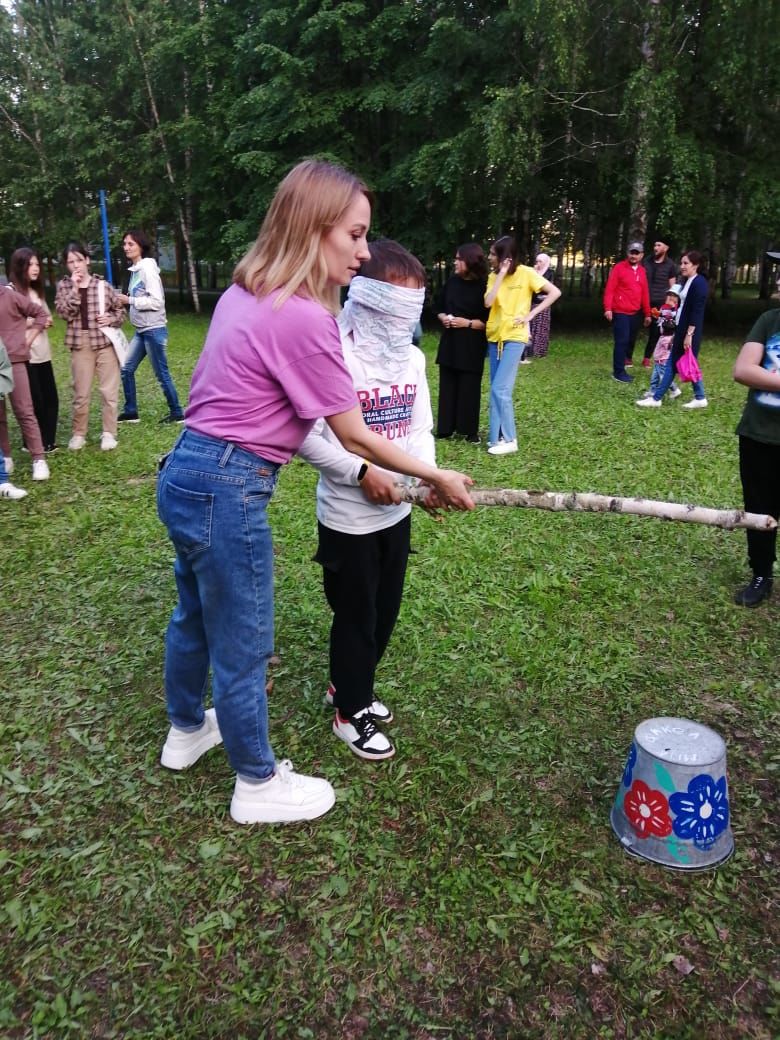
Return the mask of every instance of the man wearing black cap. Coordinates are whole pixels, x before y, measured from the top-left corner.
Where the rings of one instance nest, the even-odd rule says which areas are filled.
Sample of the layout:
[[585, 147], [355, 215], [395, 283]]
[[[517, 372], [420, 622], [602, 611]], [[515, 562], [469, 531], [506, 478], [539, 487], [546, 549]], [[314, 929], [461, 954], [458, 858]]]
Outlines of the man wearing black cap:
[[633, 349], [643, 315], [645, 327], [651, 322], [650, 302], [646, 272], [641, 263], [644, 250], [642, 242], [635, 241], [628, 244], [627, 258], [616, 263], [610, 272], [605, 289], [603, 302], [605, 319], [613, 324], [613, 380], [629, 384], [634, 378], [625, 372], [626, 364], [632, 364]]
[[[653, 256], [645, 258], [643, 262], [648, 282], [650, 301], [651, 308], [659, 309], [663, 304], [669, 288], [677, 282], [677, 266], [668, 256], [669, 244], [659, 238], [654, 243], [653, 248]], [[647, 343], [645, 347], [643, 363], [644, 367], [652, 367], [651, 358], [660, 334], [660, 324], [654, 320], [649, 327]]]

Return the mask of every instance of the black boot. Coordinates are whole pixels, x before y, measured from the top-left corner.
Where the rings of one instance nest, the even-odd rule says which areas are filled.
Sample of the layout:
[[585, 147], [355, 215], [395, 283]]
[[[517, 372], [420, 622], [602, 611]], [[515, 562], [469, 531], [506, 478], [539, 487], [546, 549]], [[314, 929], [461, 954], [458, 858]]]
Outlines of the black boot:
[[735, 601], [738, 605], [742, 605], [748, 607], [754, 607], [758, 605], [765, 599], [769, 598], [772, 592], [773, 582], [772, 578], [758, 575], [754, 576], [750, 583], [738, 592], [735, 597]]

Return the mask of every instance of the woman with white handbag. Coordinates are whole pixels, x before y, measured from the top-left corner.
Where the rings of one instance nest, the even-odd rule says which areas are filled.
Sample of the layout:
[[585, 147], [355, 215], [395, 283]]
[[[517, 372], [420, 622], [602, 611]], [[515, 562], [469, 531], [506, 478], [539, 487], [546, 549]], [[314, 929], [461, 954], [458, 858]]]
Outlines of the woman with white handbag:
[[54, 309], [67, 323], [65, 344], [71, 353], [73, 388], [73, 417], [72, 434], [68, 446], [73, 452], [82, 449], [86, 443], [92, 382], [97, 375], [102, 403], [102, 430], [100, 448], [105, 451], [116, 449], [120, 361], [117, 356], [124, 353], [125, 335], [118, 336], [125, 315], [124, 308], [116, 292], [110, 284], [90, 271], [90, 255], [86, 246], [77, 242], [69, 242], [62, 255], [69, 274], [58, 283]]

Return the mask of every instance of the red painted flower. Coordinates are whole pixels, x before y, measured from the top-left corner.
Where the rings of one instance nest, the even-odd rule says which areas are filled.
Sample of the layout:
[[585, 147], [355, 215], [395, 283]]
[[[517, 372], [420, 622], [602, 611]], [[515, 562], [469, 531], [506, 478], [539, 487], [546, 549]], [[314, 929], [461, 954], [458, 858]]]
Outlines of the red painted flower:
[[672, 833], [672, 824], [669, 814], [669, 804], [663, 793], [652, 789], [642, 780], [636, 780], [625, 796], [623, 804], [626, 816], [637, 834], [640, 838], [657, 837], [665, 837]]

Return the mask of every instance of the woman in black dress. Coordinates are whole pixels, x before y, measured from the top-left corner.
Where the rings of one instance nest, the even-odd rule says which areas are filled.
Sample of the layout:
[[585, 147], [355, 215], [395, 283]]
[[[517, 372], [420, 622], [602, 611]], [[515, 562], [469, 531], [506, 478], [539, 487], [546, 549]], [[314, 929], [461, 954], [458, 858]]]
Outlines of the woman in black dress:
[[455, 259], [454, 273], [446, 283], [438, 300], [438, 319], [444, 327], [436, 358], [440, 371], [440, 381], [436, 437], [447, 438], [457, 433], [473, 443], [479, 443], [479, 419], [482, 377], [487, 346], [485, 332], [488, 310], [484, 305], [487, 277], [487, 262], [481, 246], [475, 242], [458, 246]]

